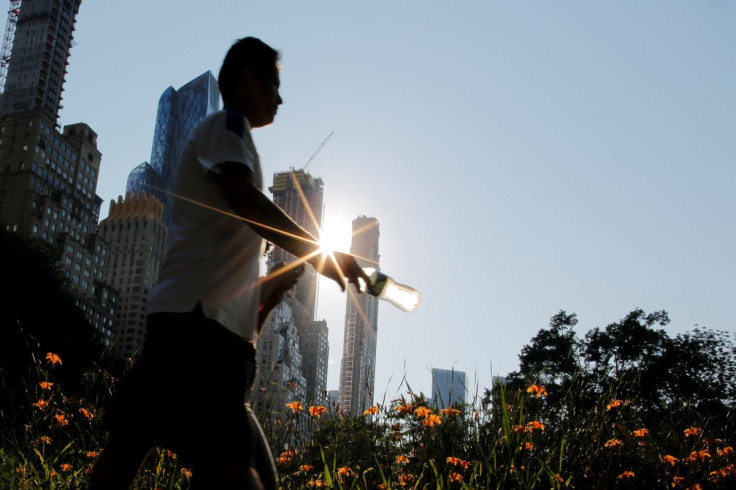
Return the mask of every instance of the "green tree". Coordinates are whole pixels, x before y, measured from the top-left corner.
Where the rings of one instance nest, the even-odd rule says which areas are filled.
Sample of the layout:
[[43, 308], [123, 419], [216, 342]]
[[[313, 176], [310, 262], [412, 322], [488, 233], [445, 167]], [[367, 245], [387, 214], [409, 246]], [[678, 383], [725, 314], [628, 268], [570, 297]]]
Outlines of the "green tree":
[[63, 275], [57, 266], [57, 259], [52, 250], [29, 244], [15, 234], [0, 229], [0, 268], [3, 272], [2, 277], [3, 293], [0, 298], [0, 417], [2, 432], [23, 422], [22, 411], [18, 407], [27, 405], [30, 380], [35, 380], [38, 363], [36, 357], [52, 351], [64, 360], [57, 373], [58, 381], [64, 384], [67, 392], [73, 392], [81, 385], [82, 375], [95, 361], [100, 359], [104, 351], [97, 332], [88, 322], [67, 287]]

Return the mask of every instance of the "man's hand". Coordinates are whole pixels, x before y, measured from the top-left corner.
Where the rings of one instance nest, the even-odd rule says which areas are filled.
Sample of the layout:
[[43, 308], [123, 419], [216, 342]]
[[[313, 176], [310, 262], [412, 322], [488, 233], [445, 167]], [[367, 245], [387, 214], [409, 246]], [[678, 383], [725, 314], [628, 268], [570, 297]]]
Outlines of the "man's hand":
[[[358, 264], [354, 256], [339, 252], [333, 252], [332, 254], [316, 257], [309, 260], [310, 264], [314, 266], [319, 273], [337, 282], [342, 291], [345, 291], [345, 286], [346, 282], [354, 284], [359, 292], [362, 292], [366, 285], [369, 284], [369, 277]], [[360, 282], [361, 278], [364, 283]]]

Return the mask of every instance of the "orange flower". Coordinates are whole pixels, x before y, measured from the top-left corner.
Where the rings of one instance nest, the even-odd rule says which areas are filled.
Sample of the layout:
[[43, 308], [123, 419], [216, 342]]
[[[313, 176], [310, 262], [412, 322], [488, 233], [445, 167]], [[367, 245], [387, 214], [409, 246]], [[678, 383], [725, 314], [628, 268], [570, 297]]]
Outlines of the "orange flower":
[[14, 469], [15, 473], [19, 475], [24, 475], [26, 470], [25, 469], [24, 467], [20, 466]]
[[59, 475], [56, 472], [52, 470], [49, 476], [51, 477], [49, 478], [54, 478]]
[[449, 476], [449, 478], [451, 482], [455, 482], [463, 480], [463, 476], [460, 474], [455, 472], [451, 472]]
[[351, 471], [352, 470], [348, 467], [340, 467], [338, 470], [337, 474], [340, 476], [345, 475], [350, 475]]
[[671, 455], [666, 455], [662, 456], [663, 463], [664, 462], [673, 466], [678, 462], [679, 462], [679, 459]]
[[535, 445], [531, 442], [526, 442], [521, 446], [524, 450], [528, 451], [532, 451], [535, 447]]
[[395, 410], [399, 412], [399, 414], [404, 415], [412, 411], [412, 407], [410, 404], [402, 403], [402, 404], [397, 406]]
[[719, 456], [729, 456], [733, 454], [733, 447], [729, 446], [727, 446], [722, 449], [723, 450], [719, 449], [717, 451]]
[[54, 383], [46, 381], [42, 381], [40, 382], [39, 383], [40, 387], [45, 390], [50, 390]]
[[187, 478], [191, 478], [193, 474], [191, 470], [187, 468], [183, 467], [181, 469], [181, 473], [187, 477]]
[[521, 425], [514, 425], [512, 428], [513, 431], [518, 433], [523, 432], [525, 431], [525, 427]]
[[309, 465], [302, 465], [298, 468], [305, 473], [306, 473], [310, 472], [313, 468], [313, 466]]
[[35, 403], [33, 403], [33, 406], [37, 407], [42, 410], [46, 408], [48, 406], [49, 402], [43, 399], [39, 399], [39, 401]]
[[423, 425], [427, 427], [432, 427], [435, 425], [439, 425], [442, 423], [441, 418], [437, 415], [433, 414], [429, 414], [423, 421]]
[[398, 457], [397, 455], [396, 462], [398, 464], [407, 464], [411, 461], [410, 460], [407, 456], [403, 455], [399, 455]]
[[700, 459], [699, 460], [703, 461], [707, 459], [711, 459], [712, 458], [711, 454], [707, 451], [705, 450], [701, 450], [699, 451], [695, 451], [691, 452], [690, 459], [693, 461]]
[[65, 426], [69, 423], [66, 417], [63, 413], [58, 413], [54, 415], [54, 417], [57, 423], [61, 426]]
[[527, 393], [534, 393], [537, 398], [544, 396], [547, 396], [547, 392], [545, 387], [541, 385], [537, 385], [536, 384], [529, 386], [527, 389]]
[[693, 437], [699, 435], [702, 431], [702, 429], [695, 427], [691, 427], [689, 428], [684, 430], [684, 433], [686, 437]]
[[303, 407], [302, 403], [298, 401], [294, 401], [294, 402], [286, 404], [286, 408], [291, 408], [292, 412], [296, 414], [302, 411], [303, 411]]
[[468, 469], [470, 462], [461, 459], [456, 457], [450, 456], [451, 457], [447, 457], [446, 462], [449, 464], [456, 466], [460, 466], [464, 469]]
[[62, 472], [67, 472], [71, 470], [72, 468], [72, 466], [70, 464], [64, 463], [60, 465], [60, 468]]
[[684, 477], [678, 476], [674, 476], [673, 479], [673, 481], [671, 485], [673, 487], [680, 485], [685, 479]]
[[535, 430], [539, 430], [544, 431], [546, 426], [542, 423], [538, 421], [533, 421], [526, 424], [525, 431], [531, 433]]
[[419, 418], [423, 418], [426, 417], [431, 414], [431, 410], [426, 407], [422, 406], [421, 406], [414, 410], [415, 415]]
[[452, 408], [445, 408], [440, 411], [441, 415], [448, 417], [452, 417], [461, 415], [462, 412], [460, 410]]
[[47, 362], [53, 365], [59, 364], [60, 366], [62, 363], [61, 358], [56, 354], [49, 352], [48, 351], [45, 358]]
[[325, 407], [320, 405], [321, 406], [310, 406], [309, 408], [309, 412], [311, 416], [315, 416], [321, 419], [321, 415], [327, 412], [329, 410]]
[[327, 487], [327, 483], [320, 479], [310, 479], [305, 485], [309, 488], [313, 488], [311, 487], [320, 488]]
[[293, 449], [289, 449], [285, 451], [275, 460], [278, 462], [282, 464], [288, 463], [293, 457], [296, 453]]
[[634, 477], [635, 475], [636, 474], [632, 471], [628, 470], [618, 475], [618, 479], [625, 479], [623, 478], [629, 479]]
[[94, 414], [91, 411], [84, 408], [80, 408], [79, 411], [86, 419], [91, 420], [94, 418]]
[[46, 444], [51, 444], [51, 439], [47, 436], [40, 436], [38, 439], [39, 442]]
[[613, 448], [618, 447], [622, 445], [622, 441], [614, 438], [609, 440], [605, 443], [605, 447]]
[[608, 403], [606, 407], [608, 412], [609, 411], [615, 408], [619, 408], [625, 403], [621, 400], [617, 399], [613, 399], [610, 403]]
[[372, 406], [370, 407], [364, 411], [363, 415], [377, 415], [379, 410], [377, 406]]
[[100, 454], [95, 451], [88, 451], [86, 454], [87, 458], [93, 459], [97, 457]]
[[649, 433], [648, 429], [644, 428], [642, 428], [633, 431], [633, 435], [636, 437], [642, 438], [648, 435]]
[[405, 473], [407, 474], [399, 474], [398, 477], [399, 482], [402, 487], [405, 487], [411, 484], [416, 480], [416, 476], [410, 473]]

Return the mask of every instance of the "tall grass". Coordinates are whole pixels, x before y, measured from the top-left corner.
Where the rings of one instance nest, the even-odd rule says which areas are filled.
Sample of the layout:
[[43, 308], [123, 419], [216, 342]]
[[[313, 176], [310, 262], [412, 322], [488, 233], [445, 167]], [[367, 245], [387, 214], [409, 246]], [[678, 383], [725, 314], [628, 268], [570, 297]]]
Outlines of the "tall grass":
[[[280, 408], [285, 416], [278, 422], [267, 421], [283, 488], [397, 489], [403, 488], [461, 489], [602, 488], [735, 488], [736, 472], [732, 437], [723, 427], [734, 426], [684, 403], [660, 407], [666, 415], [645, 426], [646, 413], [635, 398], [619, 398], [618, 394], [632, 391], [614, 386], [591, 402], [585, 377], [575, 376], [557, 403], [549, 402], [544, 386], [531, 384], [519, 390], [498, 384], [465, 404], [443, 409], [408, 391], [402, 396], [349, 417], [337, 408], [294, 403]], [[86, 372], [81, 393], [66, 393], [53, 374], [63, 360], [46, 353], [37, 357], [24, 398], [16, 400], [15, 408], [27, 418], [20, 429], [8, 430], [0, 448], [0, 488], [84, 488], [92, 465], [107, 442], [100, 421], [107, 400], [118, 381], [102, 368]], [[191, 472], [179, 464], [176, 455], [162, 447], [152, 454], [136, 483], [136, 488], [184, 489], [189, 487]]]

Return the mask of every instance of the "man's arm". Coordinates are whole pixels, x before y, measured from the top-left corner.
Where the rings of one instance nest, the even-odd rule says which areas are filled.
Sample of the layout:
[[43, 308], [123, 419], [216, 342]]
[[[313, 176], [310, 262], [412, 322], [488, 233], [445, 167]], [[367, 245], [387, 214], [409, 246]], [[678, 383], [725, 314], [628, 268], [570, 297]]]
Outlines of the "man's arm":
[[319, 251], [319, 246], [315, 237], [302, 228], [264, 194], [253, 185], [253, 173], [243, 164], [228, 162], [217, 165], [219, 173], [211, 173], [213, 180], [217, 183], [231, 208], [250, 225], [256, 233], [295, 256], [308, 262], [319, 272], [329, 278], [335, 280], [344, 292], [345, 287], [344, 280], [346, 279], [361, 290], [360, 279], [368, 283], [368, 277], [350, 254], [334, 253], [335, 259], [325, 259]]

